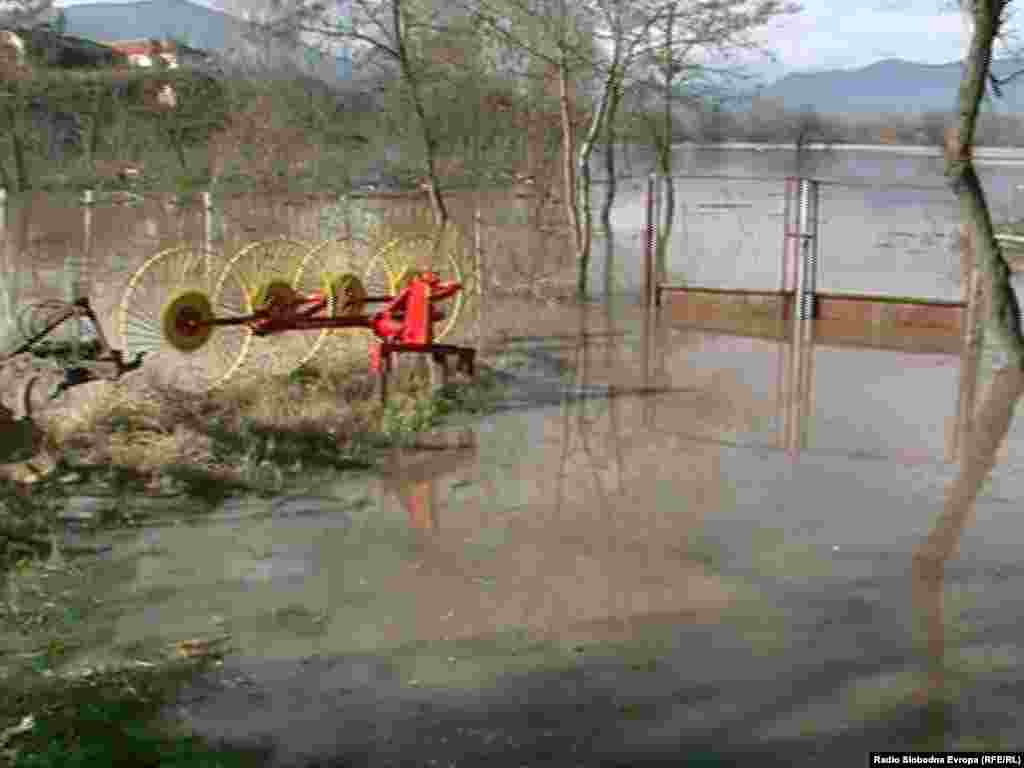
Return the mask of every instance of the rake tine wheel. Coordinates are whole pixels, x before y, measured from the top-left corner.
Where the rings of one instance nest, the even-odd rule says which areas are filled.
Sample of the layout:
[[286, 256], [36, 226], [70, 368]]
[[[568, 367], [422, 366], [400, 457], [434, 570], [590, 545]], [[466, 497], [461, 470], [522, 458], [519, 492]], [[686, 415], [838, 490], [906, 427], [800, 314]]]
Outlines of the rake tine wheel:
[[[362, 265], [366, 263], [366, 243], [360, 240], [337, 239], [325, 241], [312, 248], [302, 260], [295, 277], [296, 284], [310, 287], [306, 290], [318, 290], [327, 295], [329, 300], [328, 315], [335, 317], [364, 315], [367, 311], [367, 305], [360, 300], [369, 294], [361, 278]], [[332, 359], [365, 356], [367, 344], [374, 339], [370, 328], [352, 327], [328, 330], [328, 337], [321, 349], [326, 350]]]
[[130, 278], [123, 293], [117, 312], [117, 326], [124, 354], [130, 359], [145, 353], [145, 369], [179, 389], [196, 393], [206, 392], [222, 386], [241, 366], [249, 350], [248, 334], [240, 327], [208, 328], [188, 331], [183, 330], [182, 319], [211, 317], [214, 312], [209, 296], [214, 272], [210, 258], [185, 246], [162, 251], [149, 258]]
[[[246, 316], [279, 302], [286, 302], [296, 294], [309, 294], [320, 286], [303, 278], [298, 269], [310, 248], [309, 244], [283, 238], [255, 242], [243, 248], [230, 258], [221, 272], [214, 287], [213, 300], [219, 316]], [[247, 327], [242, 331], [248, 335], [250, 346], [250, 369], [272, 375], [285, 375], [305, 364], [315, 355], [327, 337], [327, 331], [291, 330], [260, 337]]]
[[[372, 256], [366, 270], [366, 289], [372, 296], [380, 283], [385, 283], [388, 295], [397, 295], [421, 269], [426, 268], [438, 273], [443, 281], [463, 282], [463, 271], [456, 255], [451, 248], [443, 245], [438, 254], [433, 257], [434, 239], [429, 235], [414, 235], [389, 241]], [[466, 298], [466, 285], [464, 289], [439, 305], [446, 315], [434, 328], [434, 339], [439, 342], [451, 333], [460, 319]]]
[[393, 279], [392, 270], [386, 255], [401, 241], [396, 238], [388, 241], [373, 251], [363, 266], [363, 282], [368, 295], [376, 297], [390, 297], [396, 294], [396, 280]]

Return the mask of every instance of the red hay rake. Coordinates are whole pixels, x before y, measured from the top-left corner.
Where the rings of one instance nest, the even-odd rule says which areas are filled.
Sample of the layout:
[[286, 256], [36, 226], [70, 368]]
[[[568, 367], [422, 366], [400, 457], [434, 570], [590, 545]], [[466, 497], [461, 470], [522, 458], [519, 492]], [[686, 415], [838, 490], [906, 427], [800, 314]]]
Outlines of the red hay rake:
[[[463, 304], [463, 284], [457, 259], [445, 254], [432, 265], [430, 238], [394, 239], [367, 258], [363, 279], [356, 274], [360, 248], [347, 241], [330, 241], [314, 246], [286, 239], [256, 242], [238, 251], [214, 277], [212, 258], [181, 247], [153, 255], [130, 279], [122, 297], [118, 319], [125, 352], [148, 354], [147, 369], [151, 359], [164, 358], [163, 370], [181, 390], [208, 391], [224, 386], [249, 360], [261, 374], [285, 374], [305, 364], [333, 338], [350, 352], [358, 348], [360, 335], [369, 342], [371, 369], [380, 376], [382, 399], [387, 398], [387, 380], [395, 353], [430, 354], [447, 382], [449, 357], [456, 357], [456, 370], [475, 375], [475, 349], [438, 343], [453, 330]], [[413, 267], [409, 252], [416, 252], [419, 266]]]

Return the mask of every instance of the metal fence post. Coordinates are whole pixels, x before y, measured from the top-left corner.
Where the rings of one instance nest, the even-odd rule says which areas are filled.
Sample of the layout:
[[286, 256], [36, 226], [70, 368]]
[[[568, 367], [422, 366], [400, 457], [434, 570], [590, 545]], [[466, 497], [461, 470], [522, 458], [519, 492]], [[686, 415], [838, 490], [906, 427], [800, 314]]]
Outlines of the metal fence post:
[[805, 285], [805, 298], [808, 308], [805, 317], [812, 317], [816, 316], [817, 290], [820, 274], [819, 247], [820, 241], [819, 232], [820, 210], [820, 185], [817, 180], [809, 179], [806, 183], [808, 198], [808, 216], [806, 233], [809, 239], [805, 243], [807, 263], [807, 277]]
[[792, 179], [786, 178], [784, 182], [783, 227], [783, 245], [780, 269], [780, 292], [785, 292], [794, 289], [790, 284], [790, 255], [792, 234], [790, 224], [791, 213]]
[[818, 201], [818, 182], [810, 179], [799, 179], [799, 220], [798, 229], [799, 253], [797, 279], [797, 288], [798, 316], [802, 319], [813, 318], [816, 286], [818, 254], [817, 249]]

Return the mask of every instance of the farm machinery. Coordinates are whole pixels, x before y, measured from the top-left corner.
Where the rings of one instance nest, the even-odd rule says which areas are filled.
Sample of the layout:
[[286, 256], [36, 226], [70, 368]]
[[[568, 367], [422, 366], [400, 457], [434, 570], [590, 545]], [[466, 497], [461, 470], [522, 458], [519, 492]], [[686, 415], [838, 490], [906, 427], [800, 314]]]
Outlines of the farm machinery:
[[286, 374], [305, 365], [322, 349], [336, 355], [369, 354], [371, 370], [378, 374], [382, 401], [387, 399], [387, 383], [396, 355], [411, 353], [431, 356], [443, 384], [449, 379], [451, 357], [456, 361], [455, 370], [474, 376], [475, 348], [442, 343], [459, 321], [465, 298], [460, 265], [452, 253], [437, 254], [431, 237], [395, 238], [372, 251], [367, 244], [336, 239], [313, 245], [283, 238], [252, 243], [228, 258], [218, 271], [213, 257], [184, 246], [163, 251], [149, 258], [129, 279], [115, 313], [123, 349], [112, 350], [86, 298], [64, 306], [20, 348], [25, 350], [70, 317], [87, 316], [97, 330], [102, 354], [91, 365], [98, 371], [83, 377], [115, 379], [144, 362], [178, 389], [200, 393], [220, 388], [246, 366], [265, 374]]

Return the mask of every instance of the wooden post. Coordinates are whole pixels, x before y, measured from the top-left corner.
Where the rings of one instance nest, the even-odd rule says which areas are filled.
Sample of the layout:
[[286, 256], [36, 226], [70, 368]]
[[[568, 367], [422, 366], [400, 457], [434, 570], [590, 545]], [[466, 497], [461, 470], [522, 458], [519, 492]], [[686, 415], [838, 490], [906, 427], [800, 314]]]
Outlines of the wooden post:
[[201, 193], [203, 212], [203, 241], [202, 245], [204, 258], [209, 259], [212, 255], [212, 236], [213, 230], [211, 193], [208, 190]]
[[[91, 256], [92, 244], [92, 221], [94, 198], [94, 194], [93, 190], [85, 190], [83, 194], [83, 243], [82, 258], [80, 264], [84, 265], [88, 265]], [[74, 291], [77, 295], [72, 295], [71, 300], [81, 297], [82, 286], [79, 284], [74, 285]], [[75, 278], [81, 279], [80, 272]]]
[[[88, 189], [83, 192], [83, 240], [82, 251], [78, 258], [72, 258], [69, 271], [68, 301], [73, 302], [86, 296], [87, 290], [85, 273], [89, 271], [91, 261], [92, 239], [92, 222], [94, 199], [94, 190]], [[73, 325], [71, 343], [73, 359], [77, 359], [80, 351], [80, 344], [85, 328], [85, 319], [79, 315]]]

